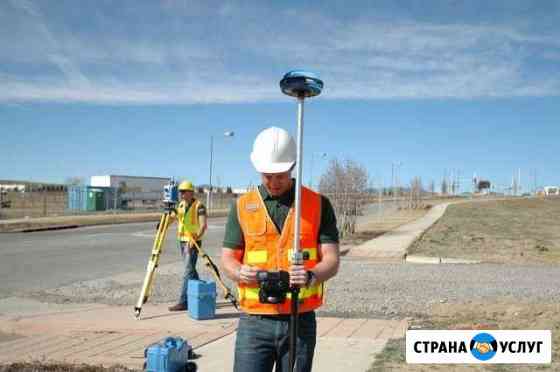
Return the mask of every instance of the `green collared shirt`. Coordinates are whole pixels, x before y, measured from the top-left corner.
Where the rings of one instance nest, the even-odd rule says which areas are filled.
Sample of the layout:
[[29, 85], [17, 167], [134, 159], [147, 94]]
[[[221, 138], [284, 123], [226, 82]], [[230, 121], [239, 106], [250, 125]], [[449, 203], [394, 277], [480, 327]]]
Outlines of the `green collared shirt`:
[[[281, 232], [290, 209], [295, 199], [295, 187], [280, 196], [276, 197], [271, 196], [262, 184], [257, 188], [264, 202], [266, 208], [272, 220], [278, 229]], [[336, 224], [336, 217], [332, 206], [328, 198], [321, 195], [321, 218], [319, 230], [318, 243], [339, 243], [339, 233]], [[244, 249], [244, 239], [238, 218], [237, 209], [237, 203], [234, 201], [231, 205], [226, 226], [223, 247], [234, 249]]]

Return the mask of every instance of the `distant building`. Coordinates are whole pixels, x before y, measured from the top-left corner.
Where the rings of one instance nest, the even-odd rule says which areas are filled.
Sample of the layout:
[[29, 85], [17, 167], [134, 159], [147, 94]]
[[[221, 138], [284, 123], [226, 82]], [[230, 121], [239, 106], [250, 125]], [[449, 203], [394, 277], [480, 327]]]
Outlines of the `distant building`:
[[560, 187], [558, 186], [548, 186], [544, 187], [544, 195], [548, 196], [553, 195], [560, 195]]
[[116, 189], [117, 192], [112, 194], [112, 196], [106, 196], [106, 198], [113, 200], [113, 204], [118, 206], [119, 209], [136, 208], [156, 208], [161, 200], [164, 186], [169, 182], [170, 178], [160, 177], [147, 177], [137, 176], [115, 175], [107, 175], [103, 176], [91, 176], [91, 187], [108, 188]]
[[24, 184], [0, 184], [0, 192], [24, 192], [26, 188], [26, 185]]
[[232, 188], [232, 193], [235, 194], [239, 194], [237, 195], [244, 194], [250, 189], [246, 188]]
[[0, 191], [5, 192], [27, 192], [42, 191], [55, 192], [66, 191], [66, 185], [60, 184], [38, 182], [32, 181], [10, 180], [0, 180]]
[[126, 175], [107, 175], [103, 176], [92, 176], [91, 179], [90, 185], [96, 187], [104, 187], [119, 188], [124, 192], [152, 192], [161, 193], [165, 184], [169, 183], [169, 178], [157, 177], [126, 176]]

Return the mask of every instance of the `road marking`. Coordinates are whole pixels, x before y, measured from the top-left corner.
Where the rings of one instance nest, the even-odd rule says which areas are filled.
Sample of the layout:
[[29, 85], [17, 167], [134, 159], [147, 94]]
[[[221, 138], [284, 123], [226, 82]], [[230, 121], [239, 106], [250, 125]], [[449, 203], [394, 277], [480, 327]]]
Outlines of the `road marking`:
[[150, 238], [154, 238], [155, 234], [154, 232], [148, 233], [140, 232], [136, 232], [136, 233], [129, 234], [136, 237], [143, 237]]

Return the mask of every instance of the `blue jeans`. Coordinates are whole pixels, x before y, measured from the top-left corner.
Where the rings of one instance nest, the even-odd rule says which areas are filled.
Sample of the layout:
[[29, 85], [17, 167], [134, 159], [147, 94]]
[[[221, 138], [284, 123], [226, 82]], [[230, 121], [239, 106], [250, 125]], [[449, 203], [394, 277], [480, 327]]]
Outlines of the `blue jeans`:
[[[266, 316], [242, 314], [239, 320], [236, 339], [234, 363], [234, 372], [272, 372], [275, 365], [275, 372], [285, 372], [289, 370], [289, 316]], [[311, 372], [312, 363], [316, 341], [316, 319], [314, 311], [300, 314], [296, 357], [296, 372]]]
[[[196, 264], [198, 256], [198, 251], [194, 248], [189, 250], [187, 242], [179, 242], [179, 246], [181, 254], [183, 258], [184, 266], [184, 271], [183, 280], [179, 303], [183, 304], [188, 305], [187, 292], [188, 284], [188, 280], [192, 279], [199, 280], [199, 276], [196, 270]], [[201, 241], [196, 241], [199, 246], [201, 246]]]

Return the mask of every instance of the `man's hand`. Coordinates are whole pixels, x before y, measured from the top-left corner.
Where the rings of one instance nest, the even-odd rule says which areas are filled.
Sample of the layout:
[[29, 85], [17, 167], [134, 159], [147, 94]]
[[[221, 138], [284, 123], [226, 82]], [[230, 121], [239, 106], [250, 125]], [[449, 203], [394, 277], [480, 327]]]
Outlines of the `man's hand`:
[[291, 265], [290, 268], [289, 272], [290, 276], [290, 286], [297, 287], [304, 287], [307, 283], [307, 273], [304, 267], [304, 265]]
[[241, 265], [241, 267], [239, 271], [239, 282], [242, 283], [249, 284], [253, 284], [257, 283], [256, 275], [257, 271], [256, 269], [248, 265]]

